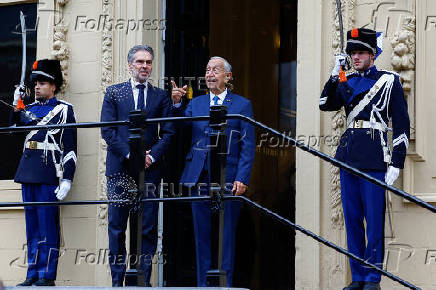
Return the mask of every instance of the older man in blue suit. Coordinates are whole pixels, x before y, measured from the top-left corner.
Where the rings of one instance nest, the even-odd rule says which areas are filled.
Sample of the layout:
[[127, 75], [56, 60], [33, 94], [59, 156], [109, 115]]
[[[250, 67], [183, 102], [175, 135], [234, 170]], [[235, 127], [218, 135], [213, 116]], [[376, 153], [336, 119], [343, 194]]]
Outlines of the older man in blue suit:
[[[136, 109], [145, 111], [148, 118], [166, 117], [170, 116], [171, 108], [171, 102], [169, 96], [162, 90], [153, 86], [147, 82], [152, 70], [152, 64], [154, 57], [153, 49], [145, 45], [138, 45], [131, 48], [128, 54], [128, 65], [132, 77], [128, 81], [108, 87], [104, 98], [100, 121], [128, 120], [129, 112]], [[108, 213], [109, 257], [113, 286], [123, 286], [126, 267], [125, 233], [130, 208], [110, 205]], [[145, 166], [145, 183], [157, 185], [161, 177], [161, 164], [162, 156], [169, 144], [174, 131], [171, 123], [162, 123], [159, 131], [157, 124], [148, 124], [144, 138], [146, 155]], [[120, 174], [127, 173], [130, 153], [128, 139], [129, 135], [128, 126], [102, 128], [102, 135], [107, 144], [106, 176], [110, 184], [113, 178], [118, 178]], [[156, 250], [157, 236], [156, 226], [157, 220], [157, 204], [145, 203], [143, 207], [142, 248], [141, 266], [145, 274], [145, 285], [150, 287], [151, 261]]]
[[[243, 97], [232, 93], [229, 88], [232, 75], [230, 64], [223, 57], [212, 57], [207, 64], [205, 78], [210, 93], [194, 98], [188, 105], [184, 112], [184, 116], [196, 116], [209, 115], [210, 105], [226, 105], [229, 114], [241, 114], [249, 117], [253, 117], [251, 102]], [[227, 130], [228, 142], [226, 174], [226, 183], [232, 184], [234, 194], [240, 195], [245, 192], [249, 183], [251, 170], [254, 159], [255, 145], [254, 128], [246, 122], [239, 120], [229, 120]], [[195, 194], [208, 195], [207, 189], [201, 190], [193, 186], [203, 183], [208, 184], [210, 180], [209, 134], [210, 130], [207, 120], [191, 123], [192, 135], [191, 149], [187, 155], [185, 167], [180, 182], [194, 188]], [[209, 202], [193, 202], [192, 207], [196, 247], [197, 275], [198, 286], [207, 286], [206, 279], [206, 273], [211, 267], [211, 218]], [[235, 234], [240, 208], [240, 203], [225, 201], [223, 249], [224, 249], [222, 267], [226, 272], [227, 287], [231, 287], [233, 278], [235, 246]], [[177, 88], [174, 81], [172, 95], [176, 114], [181, 115], [183, 111], [181, 104], [181, 98], [186, 92], [186, 87]]]

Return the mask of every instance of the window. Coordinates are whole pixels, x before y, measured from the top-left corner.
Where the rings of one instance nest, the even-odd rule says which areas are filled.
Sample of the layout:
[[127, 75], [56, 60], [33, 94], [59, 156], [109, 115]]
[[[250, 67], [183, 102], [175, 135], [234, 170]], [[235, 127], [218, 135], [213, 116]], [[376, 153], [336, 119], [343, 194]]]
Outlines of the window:
[[[36, 41], [37, 3], [27, 3], [14, 5], [2, 6], [0, 10], [0, 78], [1, 82], [0, 91], [0, 99], [8, 104], [12, 104], [15, 87], [20, 81], [22, 61], [22, 44], [20, 20], [20, 10], [25, 16], [27, 31], [26, 39], [27, 43], [26, 48], [26, 77], [31, 70], [31, 66], [36, 58]], [[0, 180], [8, 180], [13, 179], [22, 151], [24, 138], [27, 133], [20, 133], [18, 134], [0, 134], [0, 158], [1, 162], [0, 173]], [[8, 126], [11, 112], [11, 108], [2, 102], [0, 105], [0, 127]]]

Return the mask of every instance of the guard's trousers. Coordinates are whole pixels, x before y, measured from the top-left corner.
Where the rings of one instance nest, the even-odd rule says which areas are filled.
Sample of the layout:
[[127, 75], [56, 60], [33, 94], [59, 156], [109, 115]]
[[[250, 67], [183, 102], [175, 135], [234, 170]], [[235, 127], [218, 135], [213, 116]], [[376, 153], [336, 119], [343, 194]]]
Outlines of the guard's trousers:
[[[384, 256], [384, 235], [385, 213], [385, 190], [378, 186], [373, 184], [342, 169], [340, 170], [341, 194], [346, 230], [348, 251], [370, 263], [375, 264], [382, 269]], [[350, 258], [350, 264], [353, 281], [365, 281], [378, 283], [381, 279], [381, 274], [363, 265], [357, 261]], [[378, 171], [374, 172], [365, 172], [380, 180], [384, 180], [385, 172]], [[366, 233], [367, 243], [365, 237], [365, 232], [364, 219], [366, 222]]]
[[[27, 278], [32, 278], [56, 280], [57, 267], [59, 255], [59, 208], [56, 206], [27, 206], [25, 209], [26, 233], [27, 239], [27, 257], [28, 263]], [[24, 202], [38, 202], [57, 201], [54, 191], [58, 185], [30, 184], [22, 184], [22, 196]]]

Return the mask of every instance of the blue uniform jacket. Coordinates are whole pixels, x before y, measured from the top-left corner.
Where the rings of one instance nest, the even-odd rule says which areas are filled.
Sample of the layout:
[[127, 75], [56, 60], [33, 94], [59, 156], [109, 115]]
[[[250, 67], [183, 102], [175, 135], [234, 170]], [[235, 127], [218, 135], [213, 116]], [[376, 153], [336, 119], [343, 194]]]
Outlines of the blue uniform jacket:
[[[254, 161], [255, 147], [255, 140], [254, 129], [252, 125], [244, 121], [233, 119], [228, 121], [228, 125], [226, 131], [227, 137], [226, 182], [231, 184], [235, 181], [239, 181], [249, 185], [251, 169]], [[209, 121], [197, 121], [188, 123], [192, 129], [192, 139], [191, 148], [186, 157], [186, 163], [181, 178], [180, 183], [193, 186], [192, 185], [196, 184], [203, 169], [208, 166], [207, 158], [209, 157], [209, 136], [208, 132], [212, 129], [208, 126]], [[227, 105], [228, 114], [241, 114], [249, 117], [253, 117], [251, 102], [247, 99], [243, 97], [232, 93], [229, 90], [222, 105]], [[205, 116], [209, 115], [210, 109], [210, 94], [197, 97], [191, 100], [184, 112], [184, 116]], [[176, 109], [176, 115], [183, 115], [183, 110], [180, 108]]]
[[[373, 98], [354, 119], [369, 121], [372, 113], [377, 123], [383, 121], [386, 125], [392, 120], [393, 140], [390, 164], [384, 163], [384, 157], [381, 137], [377, 129], [372, 135], [371, 129], [357, 128], [348, 128], [341, 137], [336, 153], [335, 158], [348, 164], [356, 168], [364, 170], [386, 170], [387, 164], [399, 168], [403, 168], [410, 136], [410, 124], [406, 101], [404, 96], [404, 92], [397, 74], [386, 71], [380, 71], [374, 66], [361, 74], [357, 72], [348, 76], [347, 82], [340, 83], [338, 77], [331, 77], [326, 84], [320, 98], [320, 109], [324, 111], [335, 111], [344, 107], [347, 118], [350, 113], [367, 94], [381, 76], [385, 74], [389, 74], [394, 76], [390, 94], [389, 93], [389, 87], [386, 83]], [[387, 134], [385, 131], [382, 135], [387, 145]]]
[[[17, 183], [31, 183], [55, 185], [59, 184], [59, 177], [57, 177], [52, 153], [49, 149], [45, 154], [43, 149], [33, 149], [25, 148], [14, 179]], [[63, 179], [73, 180], [76, 167], [77, 155], [77, 129], [72, 129], [39, 130], [27, 141], [34, 141], [42, 143], [45, 141], [52, 144], [54, 139], [46, 135], [51, 134], [63, 153], [55, 150], [54, 153], [56, 162], [62, 164], [63, 168]], [[27, 114], [22, 111], [13, 113], [13, 122], [18, 126], [25, 126], [35, 125], [44, 117], [50, 113], [56, 106], [60, 105], [65, 106], [65, 110], [56, 114], [47, 124], [75, 123], [76, 122], [72, 104], [59, 100], [58, 101], [55, 97], [44, 102], [34, 102], [26, 107]], [[33, 114], [33, 118], [29, 116]]]
[[[127, 168], [123, 164], [130, 150], [129, 145], [129, 128], [126, 126], [117, 126], [115, 127], [106, 127], [101, 129], [101, 134], [107, 145], [106, 176], [110, 176], [122, 172], [126, 173]], [[105, 94], [101, 114], [101, 121], [129, 120], [129, 112], [135, 110], [135, 106], [133, 94], [130, 81], [117, 84], [108, 87]], [[158, 131], [158, 123], [148, 124], [144, 134], [145, 144], [144, 152], [151, 149], [150, 155], [154, 158], [155, 162], [145, 172], [145, 176], [147, 180], [155, 183], [159, 181], [160, 177], [160, 163], [164, 152], [168, 146], [174, 133], [173, 123], [168, 122], [166, 123], [161, 123], [160, 131]], [[148, 118], [168, 117], [171, 116], [171, 100], [165, 91], [148, 84], [145, 112]]]

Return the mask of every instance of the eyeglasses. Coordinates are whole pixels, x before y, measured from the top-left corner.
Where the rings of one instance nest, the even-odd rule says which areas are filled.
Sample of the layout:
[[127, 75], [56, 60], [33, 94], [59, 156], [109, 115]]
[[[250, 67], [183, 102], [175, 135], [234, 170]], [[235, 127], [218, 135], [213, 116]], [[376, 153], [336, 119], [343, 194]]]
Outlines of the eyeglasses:
[[205, 73], [206, 71], [206, 74], [213, 72], [215, 74], [219, 74], [224, 72], [226, 71], [222, 68], [218, 67], [207, 67]]

